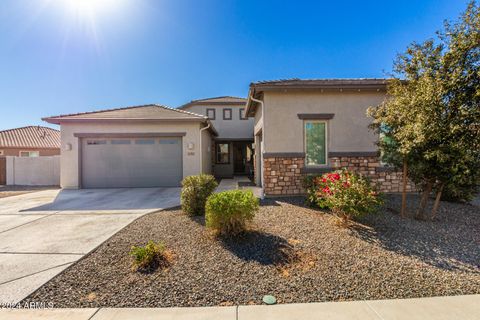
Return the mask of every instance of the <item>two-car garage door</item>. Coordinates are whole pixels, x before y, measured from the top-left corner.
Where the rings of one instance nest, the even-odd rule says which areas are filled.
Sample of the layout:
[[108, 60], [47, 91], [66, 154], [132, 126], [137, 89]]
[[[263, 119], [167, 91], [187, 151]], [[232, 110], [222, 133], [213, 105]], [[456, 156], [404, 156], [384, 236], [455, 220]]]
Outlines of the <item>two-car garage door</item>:
[[127, 138], [82, 138], [82, 172], [82, 188], [107, 188], [130, 187], [166, 187], [179, 186], [183, 176], [182, 151], [182, 137], [167, 137]]

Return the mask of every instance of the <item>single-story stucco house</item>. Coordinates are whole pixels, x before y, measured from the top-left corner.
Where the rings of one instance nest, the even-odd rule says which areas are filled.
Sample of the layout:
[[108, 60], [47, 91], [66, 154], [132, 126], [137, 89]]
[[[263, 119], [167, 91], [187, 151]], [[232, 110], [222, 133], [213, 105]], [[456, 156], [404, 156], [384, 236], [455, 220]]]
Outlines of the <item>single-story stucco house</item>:
[[175, 109], [159, 105], [147, 105], [49, 117], [44, 120], [61, 126], [61, 187], [66, 188], [142, 187], [165, 186], [179, 186], [183, 177], [201, 173], [210, 173], [222, 178], [238, 175], [254, 176], [254, 182], [261, 187], [266, 196], [298, 194], [303, 192], [301, 181], [304, 174], [324, 172], [339, 167], [348, 167], [368, 176], [378, 183], [383, 191], [400, 191], [401, 175], [381, 165], [376, 144], [378, 138], [368, 127], [371, 120], [366, 116], [366, 108], [380, 104], [386, 97], [386, 79], [338, 79], [306, 80], [292, 79], [286, 80], [257, 82], [251, 84], [247, 99], [229, 96], [195, 100]]
[[16, 128], [0, 131], [0, 156], [11, 156], [30, 157], [47, 156], [60, 155], [60, 131], [52, 128], [41, 126], [27, 126], [25, 127]]

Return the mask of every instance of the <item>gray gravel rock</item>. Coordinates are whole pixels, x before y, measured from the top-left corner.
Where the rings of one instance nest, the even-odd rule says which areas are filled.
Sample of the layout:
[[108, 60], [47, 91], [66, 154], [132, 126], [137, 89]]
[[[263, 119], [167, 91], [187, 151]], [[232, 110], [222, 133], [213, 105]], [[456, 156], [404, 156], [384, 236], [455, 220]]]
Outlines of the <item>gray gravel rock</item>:
[[[352, 228], [339, 228], [331, 215], [303, 206], [303, 198], [286, 198], [264, 201], [248, 233], [238, 239], [223, 240], [214, 238], [205, 230], [203, 217], [190, 218], [177, 209], [151, 214], [141, 218], [118, 233], [89, 255], [50, 281], [29, 297], [25, 301], [51, 301], [58, 307], [149, 307], [206, 306], [240, 304], [261, 304], [263, 295], [272, 294], [282, 303], [402, 298], [480, 293], [480, 207], [464, 204], [442, 203], [436, 222], [426, 222], [400, 218], [396, 213], [400, 205], [399, 196], [390, 196], [383, 214], [367, 217]], [[148, 240], [163, 241], [174, 253], [174, 261], [169, 268], [146, 274], [131, 272], [131, 261], [128, 253], [132, 245], [145, 244]], [[412, 213], [418, 197], [410, 197]]]

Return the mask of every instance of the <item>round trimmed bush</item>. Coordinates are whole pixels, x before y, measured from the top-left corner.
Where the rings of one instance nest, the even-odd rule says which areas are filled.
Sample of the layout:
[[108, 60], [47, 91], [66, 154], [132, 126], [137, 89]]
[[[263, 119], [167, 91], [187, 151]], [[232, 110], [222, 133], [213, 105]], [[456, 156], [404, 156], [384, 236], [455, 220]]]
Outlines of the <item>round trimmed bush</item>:
[[338, 170], [338, 171], [327, 173], [322, 176], [315, 179], [317, 206], [321, 208], [328, 208], [345, 220], [356, 218], [372, 213], [376, 212], [383, 203], [383, 199], [375, 190], [368, 179], [356, 173], [345, 170]]
[[206, 226], [217, 231], [220, 235], [229, 236], [234, 236], [244, 231], [246, 227], [246, 223], [254, 218], [255, 214], [259, 207], [259, 200], [254, 196], [252, 191], [248, 190], [231, 190], [214, 194], [209, 197], [207, 201], [205, 210], [206, 214]]
[[182, 183], [181, 200], [181, 204], [182, 210], [186, 213], [190, 215], [205, 215], [205, 204], [209, 196], [214, 192], [218, 185], [215, 179], [212, 175], [202, 174], [200, 175], [189, 176], [183, 179]]

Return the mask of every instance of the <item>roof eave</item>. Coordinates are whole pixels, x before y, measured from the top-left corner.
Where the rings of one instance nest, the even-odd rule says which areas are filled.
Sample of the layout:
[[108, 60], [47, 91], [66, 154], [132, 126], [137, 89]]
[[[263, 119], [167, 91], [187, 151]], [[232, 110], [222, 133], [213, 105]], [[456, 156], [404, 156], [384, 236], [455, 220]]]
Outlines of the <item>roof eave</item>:
[[256, 89], [256, 91], [269, 91], [296, 90], [320, 90], [318, 89], [330, 90], [386, 90], [387, 84], [336, 84], [332, 85], [320, 84], [314, 84], [310, 85], [306, 84], [284, 84], [286, 85], [279, 84], [275, 85], [261, 84], [254, 84], [250, 87]]
[[208, 126], [209, 124], [209, 131], [216, 137], [218, 136], [218, 132], [214, 127], [210, 120], [207, 119], [205, 122]]
[[247, 98], [247, 101], [245, 105], [245, 115], [248, 117], [254, 116], [255, 113], [253, 109], [256, 102], [255, 102], [250, 98], [255, 97], [256, 93], [257, 93], [253, 84], [251, 84], [249, 90]]
[[64, 123], [74, 123], [97, 122], [124, 122], [122, 123], [129, 122], [166, 122], [170, 121], [179, 122], [202, 122], [206, 120], [206, 118], [185, 118], [179, 117], [181, 118], [42, 118], [42, 120], [52, 124], [56, 124], [60, 125]]
[[196, 105], [203, 106], [227, 106], [231, 105], [234, 106], [239, 105], [237, 106], [245, 105], [246, 102], [190, 102], [188, 103], [183, 105], [177, 108], [182, 110], [191, 106], [198, 106]]
[[41, 146], [23, 146], [25, 145], [12, 146], [0, 145], [0, 149], [10, 149], [8, 148], [17, 149], [21, 148], [30, 149], [46, 149], [51, 150], [60, 149], [60, 146], [56, 147], [50, 146], [51, 147]]

